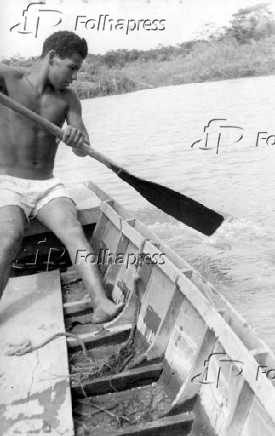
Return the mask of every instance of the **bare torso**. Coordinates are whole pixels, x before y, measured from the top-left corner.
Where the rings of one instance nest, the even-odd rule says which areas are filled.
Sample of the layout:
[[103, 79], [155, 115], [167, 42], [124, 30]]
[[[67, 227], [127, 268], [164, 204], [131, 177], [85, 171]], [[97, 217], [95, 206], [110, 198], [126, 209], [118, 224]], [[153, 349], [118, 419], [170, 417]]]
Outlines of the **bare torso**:
[[[42, 180], [53, 177], [54, 162], [57, 146], [55, 137], [47, 133], [31, 121], [9, 109], [1, 106], [0, 109], [0, 174], [29, 179]], [[71, 91], [66, 89], [59, 92], [48, 86], [40, 95], [31, 83], [25, 73], [18, 72], [10, 77], [4, 82], [9, 96], [13, 99], [52, 122], [61, 127], [65, 121], [68, 108], [68, 102]]]

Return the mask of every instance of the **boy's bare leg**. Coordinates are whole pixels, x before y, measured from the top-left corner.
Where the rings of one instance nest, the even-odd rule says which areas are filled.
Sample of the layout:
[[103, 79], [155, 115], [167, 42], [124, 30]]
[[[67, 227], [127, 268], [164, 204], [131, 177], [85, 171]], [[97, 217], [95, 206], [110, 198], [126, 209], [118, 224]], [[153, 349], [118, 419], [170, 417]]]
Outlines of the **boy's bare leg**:
[[84, 283], [92, 299], [94, 307], [93, 323], [100, 323], [106, 322], [116, 317], [123, 308], [123, 304], [117, 305], [106, 297], [106, 295], [101, 278], [97, 264], [93, 264], [84, 260], [86, 255], [90, 254], [92, 250], [84, 234], [81, 226], [77, 219], [77, 214], [76, 209], [73, 203], [70, 199], [62, 197], [51, 201], [38, 212], [37, 217], [41, 222], [54, 232], [57, 237], [63, 242], [67, 249], [71, 259], [72, 263], [76, 268]]
[[0, 279], [0, 299], [6, 286], [9, 279], [11, 264], [15, 257], [20, 247], [24, 231], [26, 220], [24, 213], [18, 206], [4, 206], [0, 208]]

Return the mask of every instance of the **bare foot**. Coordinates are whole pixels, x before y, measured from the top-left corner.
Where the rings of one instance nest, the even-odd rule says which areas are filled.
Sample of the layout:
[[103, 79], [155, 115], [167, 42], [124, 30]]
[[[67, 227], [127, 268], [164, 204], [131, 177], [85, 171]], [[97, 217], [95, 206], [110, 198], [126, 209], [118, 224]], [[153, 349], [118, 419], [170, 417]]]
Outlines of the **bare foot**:
[[124, 306], [124, 303], [116, 304], [110, 300], [106, 299], [99, 303], [94, 307], [94, 313], [92, 318], [92, 322], [96, 324], [100, 323], [104, 323], [112, 320], [117, 317], [119, 313], [123, 310]]

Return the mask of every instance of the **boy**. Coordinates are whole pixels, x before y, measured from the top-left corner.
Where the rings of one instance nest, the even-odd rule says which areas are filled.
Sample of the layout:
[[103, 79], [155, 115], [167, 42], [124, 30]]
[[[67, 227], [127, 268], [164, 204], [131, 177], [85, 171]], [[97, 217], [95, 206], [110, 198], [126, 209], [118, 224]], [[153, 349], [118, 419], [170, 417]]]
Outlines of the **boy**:
[[[10, 265], [20, 246], [24, 232], [24, 228], [30, 217], [35, 217], [50, 229], [64, 243], [73, 263], [76, 258], [77, 250], [84, 250], [90, 253], [91, 248], [77, 219], [76, 207], [62, 184], [53, 176], [54, 160], [58, 145], [55, 138], [24, 117], [6, 108], [1, 107], [0, 116], [0, 279], [0, 298], [9, 279]], [[84, 138], [88, 141], [88, 134], [82, 119], [80, 102], [75, 93], [67, 86], [77, 78], [77, 73], [87, 55], [87, 43], [72, 32], [63, 31], [52, 34], [45, 40], [41, 57], [29, 74], [0, 63], [0, 80], [4, 85], [8, 95], [13, 99], [61, 127], [66, 120], [67, 125], [62, 140], [79, 156], [86, 156], [81, 148]], [[94, 306], [93, 323], [106, 322], [114, 318], [122, 309], [124, 305], [117, 305], [106, 297], [97, 265], [82, 262], [75, 265], [93, 301]]]

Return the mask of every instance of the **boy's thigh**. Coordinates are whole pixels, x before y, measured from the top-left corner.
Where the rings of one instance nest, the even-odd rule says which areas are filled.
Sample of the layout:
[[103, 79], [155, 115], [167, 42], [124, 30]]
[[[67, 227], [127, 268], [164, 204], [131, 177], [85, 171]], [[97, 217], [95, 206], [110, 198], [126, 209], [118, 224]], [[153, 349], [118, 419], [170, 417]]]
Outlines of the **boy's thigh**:
[[75, 204], [70, 198], [62, 197], [60, 198], [56, 198], [52, 200], [47, 204], [40, 209], [37, 213], [37, 219], [54, 232], [56, 228], [61, 229], [69, 225], [74, 225], [78, 224], [77, 214], [77, 210]]

